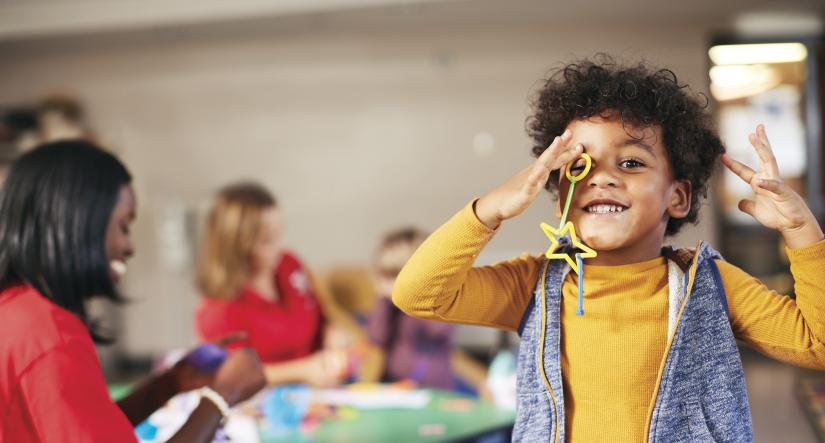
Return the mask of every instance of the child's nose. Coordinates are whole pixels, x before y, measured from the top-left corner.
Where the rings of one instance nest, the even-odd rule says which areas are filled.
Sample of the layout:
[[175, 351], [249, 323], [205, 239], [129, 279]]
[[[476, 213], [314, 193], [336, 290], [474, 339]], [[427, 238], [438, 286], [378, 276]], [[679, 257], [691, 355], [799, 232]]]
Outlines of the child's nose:
[[591, 172], [586, 179], [588, 186], [595, 187], [615, 187], [619, 185], [618, 177], [609, 170], [609, 169], [597, 166], [594, 162]]

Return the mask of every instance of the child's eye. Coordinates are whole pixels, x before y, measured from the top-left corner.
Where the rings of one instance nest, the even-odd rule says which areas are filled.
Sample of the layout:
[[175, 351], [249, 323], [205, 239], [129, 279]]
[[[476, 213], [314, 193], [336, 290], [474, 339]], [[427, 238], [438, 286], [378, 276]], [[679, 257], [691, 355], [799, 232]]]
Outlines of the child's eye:
[[577, 173], [581, 172], [585, 169], [586, 165], [586, 161], [582, 158], [580, 158], [570, 166], [570, 172], [573, 173]]
[[621, 167], [630, 169], [637, 168], [645, 166], [643, 163], [637, 160], [633, 159], [629, 159], [619, 162]]

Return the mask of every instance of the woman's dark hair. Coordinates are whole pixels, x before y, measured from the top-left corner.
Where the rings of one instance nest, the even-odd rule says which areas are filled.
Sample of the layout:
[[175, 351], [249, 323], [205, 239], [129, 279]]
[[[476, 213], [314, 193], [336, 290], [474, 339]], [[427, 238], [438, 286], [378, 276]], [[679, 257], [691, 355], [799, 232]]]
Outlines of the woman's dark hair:
[[[690, 182], [692, 191], [690, 212], [683, 218], [669, 218], [665, 234], [674, 235], [686, 223], [696, 223], [701, 199], [707, 195], [707, 181], [711, 177], [718, 158], [725, 150], [707, 111], [707, 97], [690, 93], [687, 85], [680, 83], [674, 73], [667, 69], [652, 69], [640, 63], [634, 66], [621, 66], [606, 54], [599, 54], [591, 60], [584, 60], [568, 64], [555, 70], [544, 82], [533, 104], [533, 114], [527, 121], [527, 129], [534, 142], [532, 152], [537, 158], [572, 121], [598, 116], [619, 118], [629, 135], [635, 137], [633, 127], [660, 126], [671, 172], [675, 180], [684, 180]], [[558, 184], [559, 173], [555, 170], [546, 184], [547, 189], [554, 192]]]
[[115, 301], [121, 300], [110, 276], [105, 246], [107, 227], [121, 188], [131, 182], [131, 176], [123, 164], [111, 154], [87, 142], [78, 140], [56, 142], [43, 145], [25, 154], [13, 163], [0, 193], [0, 290], [22, 283], [29, 284], [56, 304], [74, 313], [88, 325], [93, 338], [99, 341], [106, 341], [98, 332], [86, 314], [85, 301], [98, 295]]

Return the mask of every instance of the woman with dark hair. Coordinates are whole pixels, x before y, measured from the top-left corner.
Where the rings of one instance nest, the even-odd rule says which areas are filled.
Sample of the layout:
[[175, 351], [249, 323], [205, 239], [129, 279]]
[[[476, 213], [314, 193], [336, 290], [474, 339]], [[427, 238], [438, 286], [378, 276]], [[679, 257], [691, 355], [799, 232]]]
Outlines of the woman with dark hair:
[[133, 428], [177, 393], [199, 387], [202, 399], [188, 421], [170, 442], [210, 442], [229, 406], [250, 397], [264, 385], [264, 377], [256, 354], [248, 349], [232, 352], [213, 375], [198, 370], [185, 359], [169, 370], [150, 379], [117, 404], [110, 399], [92, 341], [106, 341], [86, 312], [85, 304], [91, 297], [104, 297], [114, 301], [122, 300], [115, 286], [126, 270], [126, 262], [133, 253], [129, 230], [135, 216], [135, 199], [129, 172], [116, 157], [84, 141], [67, 141], [44, 145], [24, 155], [13, 164], [0, 195], [0, 337], [0, 443], [52, 441], [94, 442], [135, 442]]

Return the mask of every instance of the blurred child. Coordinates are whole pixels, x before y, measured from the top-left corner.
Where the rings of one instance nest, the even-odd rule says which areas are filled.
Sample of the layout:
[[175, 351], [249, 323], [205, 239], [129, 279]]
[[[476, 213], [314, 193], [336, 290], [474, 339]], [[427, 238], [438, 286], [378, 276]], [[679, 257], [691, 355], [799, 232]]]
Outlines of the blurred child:
[[367, 327], [369, 338], [381, 351], [382, 380], [387, 381], [412, 380], [418, 385], [448, 390], [467, 389], [486, 396], [486, 369], [455, 346], [453, 342], [454, 329], [452, 325], [407, 316], [392, 304], [390, 297], [395, 280], [402, 266], [426, 237], [426, 233], [410, 228], [393, 231], [385, 237], [378, 249], [375, 264], [377, 300], [374, 312], [370, 317]]

